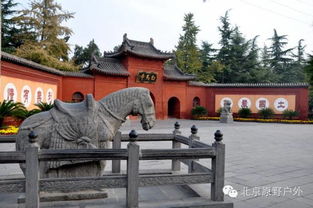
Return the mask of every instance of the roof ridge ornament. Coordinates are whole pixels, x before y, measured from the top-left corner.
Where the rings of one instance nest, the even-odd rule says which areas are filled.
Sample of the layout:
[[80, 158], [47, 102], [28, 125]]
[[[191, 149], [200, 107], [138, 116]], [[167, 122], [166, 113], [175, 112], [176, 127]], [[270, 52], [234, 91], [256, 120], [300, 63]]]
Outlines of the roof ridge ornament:
[[123, 41], [126, 41], [127, 39], [127, 33], [124, 33], [123, 37]]
[[154, 40], [151, 36], [149, 43], [152, 45], [154, 45]]

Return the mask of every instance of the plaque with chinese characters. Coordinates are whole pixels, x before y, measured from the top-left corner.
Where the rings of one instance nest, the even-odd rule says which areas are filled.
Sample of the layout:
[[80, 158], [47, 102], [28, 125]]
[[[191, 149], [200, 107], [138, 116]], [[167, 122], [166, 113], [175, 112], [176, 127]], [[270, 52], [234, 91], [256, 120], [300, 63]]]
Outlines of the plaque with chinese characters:
[[157, 73], [151, 72], [138, 72], [137, 76], [136, 77], [136, 82], [145, 83], [155, 83], [157, 79]]

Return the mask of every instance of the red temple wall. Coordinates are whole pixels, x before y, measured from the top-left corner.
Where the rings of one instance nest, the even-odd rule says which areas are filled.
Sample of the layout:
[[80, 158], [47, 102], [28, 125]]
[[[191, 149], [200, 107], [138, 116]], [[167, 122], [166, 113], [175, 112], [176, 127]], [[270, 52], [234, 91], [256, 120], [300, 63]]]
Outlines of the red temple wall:
[[198, 97], [200, 100], [200, 106], [202, 106], [206, 108], [207, 110], [212, 105], [211, 101], [209, 98], [208, 93], [208, 89], [204, 87], [192, 86], [188, 85], [190, 86], [187, 86], [186, 97], [186, 104], [187, 108], [186, 115], [187, 118], [191, 118], [191, 111], [193, 107], [193, 101], [195, 97]]
[[[1, 61], [1, 77], [12, 77], [18, 80], [22, 79], [45, 84], [55, 85], [57, 90], [56, 97], [65, 101], [71, 101], [73, 93], [80, 92], [85, 95], [91, 92], [97, 100], [98, 100], [112, 92], [128, 87], [144, 87], [149, 89], [153, 95], [155, 101], [156, 115], [158, 119], [168, 119], [168, 102], [171, 97], [175, 97], [179, 100], [180, 106], [179, 118], [191, 118], [191, 110], [193, 106], [193, 101], [194, 97], [199, 97], [200, 101], [200, 105], [207, 108], [210, 116], [215, 116], [216, 104], [215, 100], [217, 95], [289, 95], [295, 95], [295, 108], [300, 114], [300, 119], [306, 119], [308, 112], [308, 88], [304, 87], [300, 88], [233, 88], [229, 87], [225, 88], [217, 88], [190, 86], [186, 81], [167, 81], [163, 79], [163, 61], [144, 59], [132, 57], [126, 57], [123, 61], [124, 66], [127, 67], [131, 75], [128, 77], [107, 76], [99, 73], [94, 74], [94, 78], [76, 77], [64, 77], [22, 66], [5, 61]], [[136, 82], [136, 75], [138, 71], [155, 72], [159, 75], [155, 83], [140, 83]]]
[[95, 74], [94, 77], [94, 91], [93, 93], [96, 100], [102, 99], [104, 97], [109, 94], [118, 90], [123, 89], [127, 87], [127, 78], [123, 77], [119, 77], [107, 76], [100, 74]]
[[[262, 87], [256, 88], [233, 88], [229, 87], [227, 88], [208, 88], [208, 94], [214, 105], [216, 103], [216, 95], [248, 95], [246, 96], [253, 95], [264, 95], [264, 97], [272, 95], [294, 95], [295, 97], [295, 110], [299, 112], [299, 118], [302, 119], [306, 119], [308, 114], [308, 88], [302, 87], [304, 88], [285, 88], [281, 87], [263, 88]], [[209, 114], [210, 116], [214, 116], [218, 115], [215, 112], [216, 108], [211, 108], [210, 106], [209, 110]], [[273, 108], [272, 106], [269, 107]]]
[[[62, 77], [52, 74], [40, 71], [27, 67], [5, 61], [1, 61], [0, 90], [0, 101], [7, 98], [4, 98], [6, 91], [7, 86], [12, 86], [8, 88], [14, 88], [14, 101], [24, 103], [25, 107], [31, 109], [35, 107], [34, 104], [38, 102], [36, 95], [39, 88], [41, 92], [41, 102], [49, 102], [48, 98], [48, 94], [52, 93], [50, 99], [51, 103], [55, 98], [62, 98], [62, 90], [60, 90], [62, 85]], [[27, 89], [29, 91], [27, 101], [26, 103], [23, 91]]]
[[[127, 68], [130, 73], [130, 75], [127, 80], [127, 87], [144, 87], [150, 90], [154, 98], [156, 113], [156, 117], [159, 119], [165, 119], [163, 104], [164, 102], [162, 94], [162, 88], [164, 84], [163, 77], [163, 61], [159, 60], [154, 60], [142, 58], [138, 58], [130, 56], [127, 56], [123, 61], [125, 68]], [[136, 77], [137, 73], [142, 71], [158, 73], [157, 74], [157, 78], [156, 82], [152, 83], [140, 83], [136, 82]]]
[[72, 95], [76, 92], [81, 92], [84, 96], [91, 93], [94, 94], [94, 80], [93, 78], [73, 77], [63, 77], [62, 92], [62, 100], [65, 101], [71, 101], [72, 99]]

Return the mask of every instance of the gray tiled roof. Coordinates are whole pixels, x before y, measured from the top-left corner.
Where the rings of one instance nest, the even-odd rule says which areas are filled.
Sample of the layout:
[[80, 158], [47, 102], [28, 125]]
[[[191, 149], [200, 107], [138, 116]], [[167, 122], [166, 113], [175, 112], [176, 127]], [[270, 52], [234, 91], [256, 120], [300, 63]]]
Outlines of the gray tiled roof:
[[105, 58], [100, 58], [93, 56], [91, 63], [91, 64], [88, 70], [93, 71], [97, 71], [101, 73], [109, 75], [122, 76], [129, 76], [129, 73], [120, 61], [120, 60], [115, 58], [111, 58], [103, 57]]
[[150, 42], [143, 42], [139, 41], [131, 40], [127, 38], [127, 34], [124, 34], [122, 44], [117, 51], [111, 52], [104, 52], [104, 56], [107, 57], [116, 57], [120, 56], [124, 54], [132, 54], [137, 56], [144, 57], [159, 59], [169, 59], [174, 57], [173, 53], [161, 51], [155, 48], [154, 45], [153, 40], [151, 37]]
[[233, 87], [234, 88], [242, 88], [240, 87], [249, 88], [286, 88], [309, 87], [309, 84], [307, 83], [211, 83], [207, 84], [202, 82], [189, 81], [189, 85], [205, 87], [225, 88]]
[[78, 72], [64, 71], [63, 74], [63, 76], [70, 77], [79, 77], [90, 78], [94, 77], [92, 75], [84, 73], [85, 72]]
[[173, 65], [165, 64], [164, 67], [164, 78], [167, 80], [172, 80], [185, 81], [194, 80], [196, 78], [195, 75], [186, 74], [181, 71], [177, 66], [178, 65]]
[[92, 77], [91, 75], [80, 72], [62, 71], [57, 69], [42, 65], [26, 59], [15, 56], [14, 55], [3, 52], [1, 52], [1, 60], [7, 61], [13, 63], [24, 66], [28, 67], [41, 71], [62, 76], [77, 77], [84, 77], [89, 78], [87, 77]]

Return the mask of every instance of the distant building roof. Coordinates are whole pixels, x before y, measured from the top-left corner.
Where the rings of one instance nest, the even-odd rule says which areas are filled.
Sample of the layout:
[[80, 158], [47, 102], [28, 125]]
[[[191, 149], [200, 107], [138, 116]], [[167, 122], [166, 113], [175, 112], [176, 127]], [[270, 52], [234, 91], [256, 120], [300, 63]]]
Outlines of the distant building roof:
[[88, 70], [89, 71], [96, 71], [105, 74], [109, 75], [122, 76], [129, 76], [129, 72], [127, 70], [120, 61], [119, 59], [114, 58], [110, 58], [104, 57], [100, 58], [95, 56], [93, 56], [91, 62], [91, 64]]
[[87, 77], [92, 77], [94, 76], [77, 71], [78, 72], [66, 71], [62, 71], [51, 67], [45, 66], [23, 58], [18, 57], [14, 55], [3, 52], [1, 52], [1, 60], [7, 61], [13, 63], [24, 66], [28, 67], [41, 71], [62, 76], [75, 77], [84, 77], [89, 78]]
[[231, 87], [238, 88], [244, 87], [245, 88], [286, 88], [308, 87], [309, 87], [309, 84], [307, 83], [210, 83], [208, 84], [201, 82], [190, 81], [189, 84], [195, 86], [207, 87], [222, 88], [227, 88]]
[[174, 57], [174, 54], [169, 52], [165, 52], [157, 49], [154, 47], [154, 42], [152, 38], [150, 38], [150, 42], [143, 42], [139, 41], [131, 40], [127, 38], [127, 34], [125, 33], [123, 37], [123, 41], [121, 45], [118, 49], [117, 51], [109, 52], [104, 52], [104, 57], [118, 57], [127, 54], [129, 54], [141, 57], [145, 57], [149, 58], [166, 60]]
[[165, 64], [164, 67], [164, 77], [166, 80], [170, 80], [185, 81], [193, 80], [197, 77], [195, 75], [187, 74], [183, 73], [177, 66], [178, 65], [173, 65]]

